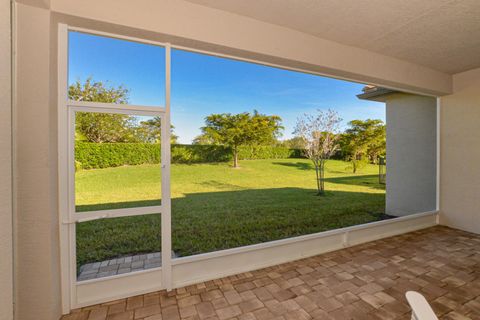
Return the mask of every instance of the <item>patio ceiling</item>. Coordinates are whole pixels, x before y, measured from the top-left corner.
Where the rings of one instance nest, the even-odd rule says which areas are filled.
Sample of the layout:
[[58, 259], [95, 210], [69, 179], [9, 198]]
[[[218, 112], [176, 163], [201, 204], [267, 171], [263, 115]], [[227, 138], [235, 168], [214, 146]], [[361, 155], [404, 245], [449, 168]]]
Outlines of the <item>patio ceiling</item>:
[[440, 71], [452, 74], [480, 67], [480, 0], [410, 0], [406, 1], [390, 0], [371, 0], [367, 1], [349, 0], [340, 1], [334, 0], [258, 0], [254, 1], [234, 0], [186, 0], [191, 2], [241, 15], [296, 30], [322, 38], [361, 48], [421, 65]]

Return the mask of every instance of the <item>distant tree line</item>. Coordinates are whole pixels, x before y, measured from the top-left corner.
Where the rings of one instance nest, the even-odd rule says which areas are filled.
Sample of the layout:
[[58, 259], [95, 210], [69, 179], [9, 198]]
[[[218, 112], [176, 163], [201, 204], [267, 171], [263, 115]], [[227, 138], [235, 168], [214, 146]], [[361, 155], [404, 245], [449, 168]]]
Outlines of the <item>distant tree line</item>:
[[339, 140], [340, 148], [343, 157], [350, 162], [354, 173], [356, 173], [358, 169], [360, 169], [368, 162], [376, 164], [380, 156], [386, 156], [386, 127], [382, 120], [374, 119], [368, 119], [366, 120], [353, 120], [348, 123], [349, 126], [341, 136]]
[[[77, 112], [75, 116], [76, 130], [76, 140], [99, 143], [115, 143], [119, 142], [128, 143], [159, 143], [161, 138], [161, 117], [142, 117], [111, 113]], [[128, 104], [128, 89], [121, 86], [117, 87], [107, 87], [104, 83], [93, 81], [90, 77], [83, 83], [77, 81], [69, 86], [68, 95], [70, 100], [81, 101], [123, 104]], [[171, 143], [176, 143], [178, 138], [173, 131], [175, 127], [171, 126]]]
[[[372, 163], [376, 164], [379, 157], [384, 157], [386, 154], [386, 126], [382, 120], [376, 119], [369, 119], [365, 120], [354, 120], [349, 122], [347, 129], [343, 132], [337, 134], [339, 146], [333, 158], [354, 162], [356, 167], [361, 166], [361, 164]], [[278, 142], [279, 145], [294, 149], [303, 149], [305, 146], [304, 140], [300, 137], [296, 136], [295, 137]]]
[[[326, 139], [335, 147], [329, 156], [349, 161], [352, 171], [356, 172], [368, 163], [376, 163], [379, 156], [385, 156], [386, 150], [386, 127], [383, 121], [377, 119], [357, 120], [350, 121], [346, 130], [342, 132], [329, 132], [330, 128], [336, 127], [339, 123], [339, 117], [330, 118], [330, 126], [326, 125], [311, 129], [309, 133], [310, 140], [306, 139], [305, 130], [294, 132], [295, 136], [290, 139], [280, 140], [284, 128], [281, 124], [282, 120], [279, 116], [262, 114], [255, 110], [251, 113], [247, 112], [236, 114], [225, 113], [208, 115], [205, 119], [205, 124], [201, 129], [201, 134], [194, 139], [193, 145], [218, 145], [228, 147], [232, 154], [234, 168], [239, 166], [239, 147], [244, 146], [254, 147], [267, 146], [285, 147], [291, 149], [303, 149], [306, 156], [308, 152], [308, 144], [321, 146], [317, 143]], [[161, 117], [142, 117], [119, 114], [105, 113], [77, 112], [76, 117], [76, 140], [98, 143], [159, 143], [161, 139]], [[69, 86], [68, 95], [71, 100], [124, 104], [128, 103], [129, 90], [121, 86], [117, 87], [109, 87], [102, 83], [89, 78], [84, 82], [77, 81]], [[171, 126], [171, 143], [176, 144], [178, 137], [174, 133], [174, 127]], [[328, 115], [323, 113], [310, 119], [312, 124], [318, 125], [319, 116]]]

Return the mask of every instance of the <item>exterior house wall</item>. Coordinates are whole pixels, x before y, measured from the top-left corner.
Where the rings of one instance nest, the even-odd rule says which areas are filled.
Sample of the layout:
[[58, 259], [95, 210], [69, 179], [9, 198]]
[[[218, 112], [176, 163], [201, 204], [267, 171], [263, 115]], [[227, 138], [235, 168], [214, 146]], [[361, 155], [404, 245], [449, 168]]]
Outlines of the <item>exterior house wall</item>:
[[452, 227], [480, 234], [480, 68], [454, 75], [454, 94], [446, 96], [441, 98], [441, 156], [440, 223]]
[[421, 212], [434, 211], [436, 207], [436, 98], [402, 93], [396, 93], [388, 96], [386, 100], [387, 144], [387, 180], [386, 203], [386, 213], [391, 215], [400, 216]]
[[12, 205], [12, 126], [11, 81], [11, 26], [10, 1], [6, 0], [0, 1], [0, 111], [0, 311], [0, 320], [11, 320], [13, 317], [13, 253], [12, 246], [13, 242]]

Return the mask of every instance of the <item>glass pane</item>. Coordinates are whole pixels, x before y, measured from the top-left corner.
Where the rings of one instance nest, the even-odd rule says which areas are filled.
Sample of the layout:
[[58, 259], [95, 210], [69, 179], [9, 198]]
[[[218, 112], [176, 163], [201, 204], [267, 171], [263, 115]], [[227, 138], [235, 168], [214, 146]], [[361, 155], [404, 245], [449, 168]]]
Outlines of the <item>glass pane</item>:
[[115, 114], [86, 112], [76, 112], [75, 117], [75, 204], [77, 212], [112, 209], [153, 206], [161, 204], [160, 127], [161, 117], [143, 116], [135, 116]]
[[[172, 208], [172, 248], [177, 256], [188, 256], [310, 234], [390, 218], [385, 212], [385, 185], [379, 182], [379, 169], [375, 161], [376, 156], [385, 154], [385, 104], [360, 100], [356, 96], [362, 92], [363, 85], [344, 81], [179, 50], [172, 50], [172, 120], [179, 145], [172, 145], [171, 186]], [[328, 108], [337, 111], [339, 117], [344, 119], [334, 139], [339, 139], [336, 152], [326, 164], [324, 174], [325, 194], [318, 195], [316, 168], [311, 160], [305, 158], [305, 143], [300, 131], [296, 133], [297, 119], [308, 113], [315, 120], [318, 116], [317, 108], [326, 112]], [[279, 119], [281, 124], [280, 135], [254, 124], [269, 123], [272, 117]], [[331, 130], [312, 127], [318, 132]], [[353, 130], [352, 125], [360, 126], [360, 130]]]
[[138, 105], [159, 106], [164, 106], [165, 102], [165, 48], [158, 46], [76, 32], [69, 32], [68, 80], [69, 84], [69, 97], [73, 100], [115, 103], [126, 103]]
[[80, 281], [110, 276], [160, 267], [161, 263], [161, 216], [157, 214], [147, 215], [106, 219], [77, 223], [76, 228], [77, 274], [77, 280]]

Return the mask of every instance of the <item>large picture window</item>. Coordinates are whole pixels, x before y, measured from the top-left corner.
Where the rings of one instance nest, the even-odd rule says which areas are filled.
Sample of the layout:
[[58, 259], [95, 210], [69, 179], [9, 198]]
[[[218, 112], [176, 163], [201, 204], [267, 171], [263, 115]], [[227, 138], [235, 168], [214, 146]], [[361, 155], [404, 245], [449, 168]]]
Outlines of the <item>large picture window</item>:
[[[79, 307], [162, 289], [168, 290], [333, 250], [396, 232], [390, 225], [398, 221], [398, 228], [410, 228], [415, 222], [390, 216], [386, 209], [386, 109], [383, 103], [358, 99], [365, 85], [238, 59], [155, 42], [59, 25], [58, 118], [59, 201], [62, 268], [62, 287], [64, 308]], [[431, 216], [426, 212], [418, 223], [431, 224]], [[366, 223], [376, 229], [371, 234], [363, 231]]]

